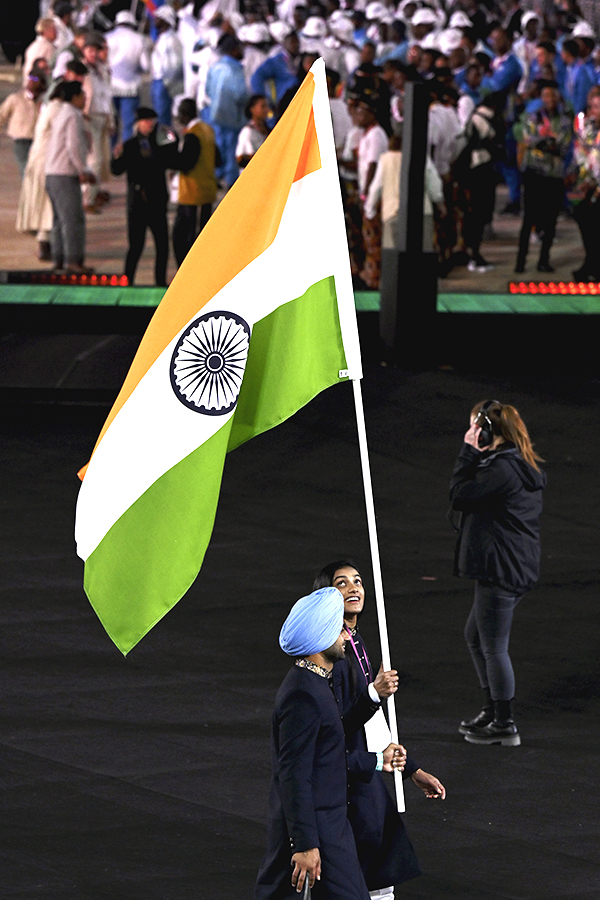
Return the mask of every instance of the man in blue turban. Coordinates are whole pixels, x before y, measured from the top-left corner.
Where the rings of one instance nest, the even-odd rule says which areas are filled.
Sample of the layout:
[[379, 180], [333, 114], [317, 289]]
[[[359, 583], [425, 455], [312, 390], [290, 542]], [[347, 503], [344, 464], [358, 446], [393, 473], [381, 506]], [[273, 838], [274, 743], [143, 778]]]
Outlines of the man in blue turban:
[[370, 900], [357, 855], [353, 834], [347, 816], [347, 780], [344, 728], [355, 729], [371, 717], [377, 708], [366, 693], [352, 712], [352, 722], [343, 723], [331, 687], [332, 663], [344, 657], [347, 635], [343, 626], [344, 600], [337, 588], [325, 587], [297, 601], [280, 631], [280, 647], [296, 660], [277, 693], [272, 722], [272, 773], [267, 851], [259, 872], [255, 890], [255, 900], [284, 900], [293, 896], [293, 886], [299, 893], [308, 878], [315, 900]]

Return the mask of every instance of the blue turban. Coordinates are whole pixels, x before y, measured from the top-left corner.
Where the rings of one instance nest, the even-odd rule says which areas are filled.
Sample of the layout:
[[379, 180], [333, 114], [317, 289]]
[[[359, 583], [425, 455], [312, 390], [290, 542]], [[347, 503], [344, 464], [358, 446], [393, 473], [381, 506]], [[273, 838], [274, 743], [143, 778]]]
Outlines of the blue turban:
[[321, 652], [332, 646], [340, 635], [343, 624], [344, 602], [341, 592], [336, 587], [326, 587], [315, 591], [297, 601], [292, 608], [280, 632], [279, 643], [284, 652], [292, 657], [307, 656]]

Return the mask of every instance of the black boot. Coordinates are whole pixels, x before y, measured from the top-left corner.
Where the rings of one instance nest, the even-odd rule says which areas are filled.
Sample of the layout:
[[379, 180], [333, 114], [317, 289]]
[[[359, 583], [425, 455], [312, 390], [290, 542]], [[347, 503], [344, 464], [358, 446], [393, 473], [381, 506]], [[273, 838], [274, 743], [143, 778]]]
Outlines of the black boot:
[[479, 728], [487, 726], [494, 718], [494, 707], [489, 687], [482, 689], [485, 695], [483, 708], [477, 715], [470, 719], [462, 720], [459, 726], [458, 731], [463, 734], [467, 734], [473, 728]]
[[519, 746], [521, 742], [517, 727], [513, 719], [512, 706], [513, 700], [509, 701], [494, 701], [494, 719], [484, 727], [472, 727], [465, 734], [465, 741], [476, 744], [500, 744], [504, 746]]

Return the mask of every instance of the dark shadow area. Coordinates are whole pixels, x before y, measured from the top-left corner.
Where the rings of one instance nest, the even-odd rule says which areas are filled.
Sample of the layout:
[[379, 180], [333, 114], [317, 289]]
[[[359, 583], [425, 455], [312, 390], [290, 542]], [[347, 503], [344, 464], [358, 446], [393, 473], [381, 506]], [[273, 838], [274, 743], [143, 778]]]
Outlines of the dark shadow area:
[[[227, 461], [214, 534], [202, 571], [190, 592], [125, 660], [110, 642], [86, 599], [72, 535], [80, 466], [87, 460], [109, 408], [104, 400], [117, 390], [135, 349], [135, 338], [116, 338], [93, 345], [79, 336], [18, 339], [5, 338], [0, 384], [37, 390], [40, 386], [105, 391], [87, 403], [24, 402], [8, 392], [1, 406], [2, 523], [0, 597], [2, 679], [0, 761], [3, 802], [0, 845], [1, 896], [15, 900], [199, 900], [249, 898], [264, 846], [269, 772], [269, 729], [273, 696], [289, 665], [277, 642], [281, 621], [324, 563], [350, 553], [367, 576], [367, 607], [361, 626], [375, 661], [379, 653], [351, 387], [345, 383], [322, 394], [288, 422], [233, 452]], [[432, 900], [590, 900], [597, 896], [600, 872], [594, 772], [600, 735], [597, 493], [600, 485], [598, 406], [600, 381], [567, 368], [517, 374], [509, 349], [493, 354], [504, 375], [486, 375], [486, 369], [412, 371], [368, 365], [363, 386], [393, 662], [402, 675], [397, 705], [402, 741], [423, 767], [439, 776], [449, 790], [445, 804], [427, 801], [408, 784], [406, 824], [426, 874], [401, 888], [396, 896]], [[454, 536], [446, 519], [448, 480], [474, 402], [492, 396], [518, 406], [549, 472], [543, 528], [543, 579], [517, 610], [511, 645], [517, 677], [517, 715], [523, 742], [519, 749], [468, 745], [456, 731], [459, 719], [478, 710], [479, 694], [462, 636], [472, 586], [451, 576]]]

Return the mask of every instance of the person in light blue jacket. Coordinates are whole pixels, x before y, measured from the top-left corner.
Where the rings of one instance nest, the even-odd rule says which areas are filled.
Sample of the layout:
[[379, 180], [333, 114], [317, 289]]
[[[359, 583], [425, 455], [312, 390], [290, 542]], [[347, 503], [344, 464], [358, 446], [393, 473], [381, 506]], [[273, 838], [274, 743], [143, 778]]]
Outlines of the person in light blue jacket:
[[224, 33], [219, 40], [216, 48], [222, 57], [208, 70], [206, 85], [206, 93], [210, 103], [210, 124], [214, 127], [216, 141], [222, 160], [221, 168], [217, 172], [217, 176], [223, 180], [227, 189], [232, 186], [239, 174], [239, 169], [236, 159], [236, 149], [239, 132], [246, 123], [245, 109], [249, 98], [242, 64], [243, 54], [243, 45], [234, 35]]

